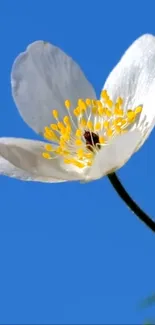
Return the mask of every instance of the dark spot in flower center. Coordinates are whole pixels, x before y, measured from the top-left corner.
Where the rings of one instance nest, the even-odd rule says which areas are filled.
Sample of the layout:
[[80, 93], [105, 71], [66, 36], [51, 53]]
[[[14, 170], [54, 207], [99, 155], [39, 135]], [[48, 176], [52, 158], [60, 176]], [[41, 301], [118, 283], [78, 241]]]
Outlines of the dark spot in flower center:
[[93, 147], [97, 147], [99, 150], [100, 148], [99, 136], [96, 133], [88, 131], [85, 131], [83, 136], [84, 136], [86, 143], [87, 148], [91, 151], [93, 151]]

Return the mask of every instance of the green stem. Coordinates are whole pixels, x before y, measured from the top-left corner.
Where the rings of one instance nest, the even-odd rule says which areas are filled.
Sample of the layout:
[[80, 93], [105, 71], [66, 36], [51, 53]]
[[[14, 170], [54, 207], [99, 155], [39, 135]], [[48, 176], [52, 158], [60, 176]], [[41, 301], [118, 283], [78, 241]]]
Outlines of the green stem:
[[140, 207], [134, 202], [125, 189], [121, 183], [119, 179], [115, 173], [111, 173], [113, 174], [109, 174], [108, 177], [111, 183], [117, 192], [118, 194], [132, 211], [136, 214], [139, 219], [143, 222], [154, 232], [155, 232], [155, 223]]

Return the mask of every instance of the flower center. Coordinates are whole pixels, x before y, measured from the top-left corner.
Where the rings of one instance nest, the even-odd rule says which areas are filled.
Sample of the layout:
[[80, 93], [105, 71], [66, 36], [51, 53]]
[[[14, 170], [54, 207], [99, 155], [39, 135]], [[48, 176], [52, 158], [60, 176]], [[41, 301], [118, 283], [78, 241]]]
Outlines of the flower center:
[[100, 144], [99, 135], [94, 133], [95, 132], [85, 131], [83, 136], [84, 136], [86, 143], [87, 148], [91, 151], [93, 151], [93, 146], [96, 146], [99, 150], [100, 148]]
[[79, 98], [76, 108], [72, 107], [72, 103], [68, 100], [63, 103], [68, 113], [63, 117], [60, 116], [61, 120], [59, 118], [59, 114], [58, 110], [53, 110], [52, 113], [55, 120], [55, 123], [49, 125], [44, 128], [44, 137], [55, 144], [57, 146], [52, 146], [52, 144], [45, 144], [45, 150], [41, 155], [46, 159], [53, 159], [61, 155], [65, 164], [71, 164], [81, 168], [90, 167], [97, 152], [104, 146], [110, 143], [111, 139], [128, 131], [128, 127], [133, 123], [142, 111], [142, 106], [139, 106], [134, 109], [123, 110], [123, 99], [119, 96], [114, 104], [106, 90], [103, 90], [101, 94], [101, 100], [89, 99], [84, 100]]

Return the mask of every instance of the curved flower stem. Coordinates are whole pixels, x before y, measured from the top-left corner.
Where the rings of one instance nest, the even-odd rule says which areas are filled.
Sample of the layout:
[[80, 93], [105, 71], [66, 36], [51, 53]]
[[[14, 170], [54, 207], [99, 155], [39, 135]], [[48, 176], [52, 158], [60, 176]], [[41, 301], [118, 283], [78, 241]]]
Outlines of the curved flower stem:
[[136, 214], [139, 219], [143, 222], [154, 232], [155, 232], [155, 223], [140, 207], [134, 202], [125, 189], [121, 183], [119, 179], [116, 174], [117, 173], [111, 173], [113, 174], [109, 174], [108, 177], [111, 183], [119, 195], [131, 210]]

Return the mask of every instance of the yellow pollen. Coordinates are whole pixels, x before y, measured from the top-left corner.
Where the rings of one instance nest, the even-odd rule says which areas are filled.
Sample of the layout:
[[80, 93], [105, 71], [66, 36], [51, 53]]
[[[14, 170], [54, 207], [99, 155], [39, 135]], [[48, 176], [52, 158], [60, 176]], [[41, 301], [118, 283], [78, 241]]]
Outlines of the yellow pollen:
[[65, 125], [71, 124], [70, 123], [70, 121], [69, 116], [65, 116], [63, 120]]
[[116, 102], [120, 107], [123, 103], [123, 99], [120, 97], [118, 97], [116, 101]]
[[50, 151], [54, 150], [53, 149], [51, 144], [46, 144], [45, 146], [45, 150]]
[[64, 103], [65, 106], [68, 110], [71, 106], [71, 104], [70, 100], [66, 100]]
[[138, 106], [137, 108], [136, 106], [135, 113], [136, 115], [142, 112], [142, 106]]
[[103, 90], [101, 93], [101, 97], [105, 100], [106, 98], [106, 101], [108, 97], [109, 99], [109, 97], [106, 90]]
[[88, 167], [91, 167], [92, 165], [92, 161], [88, 161], [87, 164]]
[[93, 128], [93, 122], [89, 120], [87, 123], [87, 125], [88, 129], [92, 130]]
[[109, 99], [107, 100], [107, 104], [111, 109], [113, 105], [113, 101]]
[[100, 136], [99, 139], [100, 144], [104, 144], [105, 142], [105, 138], [102, 136]]
[[76, 130], [76, 135], [77, 137], [81, 137], [82, 135], [82, 131], [79, 129]]
[[58, 111], [57, 110], [53, 110], [52, 113], [53, 113], [53, 117], [56, 119], [58, 119]]
[[82, 150], [81, 148], [77, 150], [77, 154], [79, 159], [82, 159], [84, 155], [84, 153], [83, 148]]
[[82, 145], [82, 141], [80, 139], [76, 139], [75, 142], [75, 144], [79, 146], [80, 145]]
[[78, 117], [80, 115], [81, 111], [79, 107], [76, 107], [73, 112], [74, 112], [74, 115]]
[[108, 109], [106, 109], [106, 113], [107, 117], [111, 117], [112, 116], [112, 112]]
[[106, 109], [102, 106], [103, 107], [99, 107], [98, 110], [99, 115], [101, 116], [106, 114]]
[[94, 127], [95, 130], [100, 130], [101, 128], [101, 123], [99, 122], [97, 122]]
[[98, 108], [95, 106], [93, 106], [92, 108], [92, 112], [95, 116], [98, 112]]
[[52, 130], [58, 131], [58, 126], [55, 124], [51, 124], [50, 126]]
[[85, 101], [87, 106], [91, 106], [91, 99], [87, 98], [86, 101]]
[[81, 99], [79, 99], [78, 102], [78, 106], [80, 109], [81, 110], [85, 111], [87, 108], [86, 103]]
[[87, 121], [85, 119], [81, 119], [80, 122], [80, 126], [84, 128], [87, 124]]
[[107, 120], [103, 122], [103, 127], [106, 129], [108, 129], [110, 124], [109, 125], [109, 121]]
[[63, 132], [65, 131], [65, 127], [62, 122], [58, 122], [57, 125], [59, 129]]
[[42, 155], [42, 157], [46, 159], [50, 159], [51, 157], [49, 153], [45, 152], [43, 152]]
[[107, 136], [110, 137], [114, 134], [113, 133], [112, 129], [107, 129]]
[[130, 110], [127, 111], [127, 116], [129, 120], [129, 121], [133, 121], [135, 119], [136, 115], [134, 111]]

